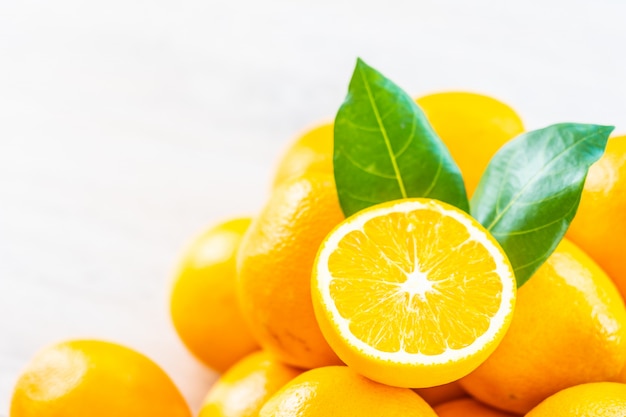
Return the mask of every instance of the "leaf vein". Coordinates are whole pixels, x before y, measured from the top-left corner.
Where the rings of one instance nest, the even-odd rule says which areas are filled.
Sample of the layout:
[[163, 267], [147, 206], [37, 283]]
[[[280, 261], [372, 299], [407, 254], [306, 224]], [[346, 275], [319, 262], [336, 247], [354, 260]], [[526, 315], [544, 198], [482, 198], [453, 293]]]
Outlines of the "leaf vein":
[[381, 202], [378, 200], [374, 200], [364, 197], [355, 194], [344, 190], [344, 194], [350, 197], [351, 199], [360, 201], [365, 203], [374, 204], [378, 204]]
[[443, 155], [440, 151], [438, 161], [437, 170], [434, 177], [429, 186], [429, 188], [424, 191], [423, 196], [424, 197], [429, 197], [431, 193], [434, 189], [436, 184], [437, 184], [439, 177], [442, 171], [443, 164], [442, 159], [443, 159]]
[[382, 173], [375, 171], [370, 168], [365, 167], [360, 164], [351, 157], [348, 153], [344, 152], [343, 155], [351, 164], [360, 170], [374, 176], [385, 179], [396, 180], [395, 176], [391, 175], [382, 174]]

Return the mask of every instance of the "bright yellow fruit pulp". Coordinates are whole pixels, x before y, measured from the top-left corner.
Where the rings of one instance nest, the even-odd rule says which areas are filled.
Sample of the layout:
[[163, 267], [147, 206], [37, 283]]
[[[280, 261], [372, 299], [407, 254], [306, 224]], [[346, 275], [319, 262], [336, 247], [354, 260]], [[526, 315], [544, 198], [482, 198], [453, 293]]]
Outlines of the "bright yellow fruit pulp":
[[312, 285], [313, 301], [320, 328], [331, 346], [344, 362], [369, 378], [389, 385], [418, 388], [444, 384], [462, 377], [478, 366], [497, 346], [510, 322], [514, 305], [516, 289], [512, 268], [498, 243], [469, 215], [450, 205], [427, 199], [405, 199], [381, 204], [364, 210], [349, 218], [329, 234], [320, 249], [314, 269]]

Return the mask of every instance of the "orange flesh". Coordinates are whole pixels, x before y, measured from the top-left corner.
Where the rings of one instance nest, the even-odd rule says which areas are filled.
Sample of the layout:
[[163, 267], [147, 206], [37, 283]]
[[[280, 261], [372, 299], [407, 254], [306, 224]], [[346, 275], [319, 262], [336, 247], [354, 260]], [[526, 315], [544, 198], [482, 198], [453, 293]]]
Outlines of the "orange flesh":
[[[438, 355], [449, 349], [461, 349], [471, 344], [488, 329], [492, 317], [498, 312], [501, 301], [502, 284], [496, 270], [496, 265], [487, 249], [479, 242], [472, 239], [466, 227], [455, 219], [430, 210], [420, 209], [405, 213], [394, 213], [366, 221], [362, 230], [350, 232], [343, 237], [327, 263], [332, 276], [330, 287], [331, 296], [340, 315], [350, 321], [350, 330], [356, 338], [379, 351], [393, 353], [402, 351], [413, 354]], [[383, 247], [375, 242], [390, 242]]]

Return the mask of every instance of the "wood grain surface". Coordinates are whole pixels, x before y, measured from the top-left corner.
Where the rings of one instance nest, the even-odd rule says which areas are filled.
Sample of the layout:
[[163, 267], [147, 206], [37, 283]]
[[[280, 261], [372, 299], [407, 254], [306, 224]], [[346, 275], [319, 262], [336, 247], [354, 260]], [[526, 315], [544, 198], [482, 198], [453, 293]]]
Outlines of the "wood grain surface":
[[38, 349], [52, 342], [75, 337], [101, 338], [126, 344], [152, 357], [171, 375], [195, 410], [216, 375], [194, 360], [177, 339], [168, 316], [168, 290], [180, 254], [189, 240], [209, 225], [228, 216], [256, 212], [267, 198], [273, 166], [286, 144], [304, 128], [333, 117], [344, 96], [356, 56], [360, 56], [416, 96], [433, 91], [459, 89], [482, 92], [499, 97], [517, 109], [530, 129], [565, 121], [612, 124], [626, 134], [626, 3], [618, 0], [578, 1], [385, 1], [327, 0], [283, 1], [111, 0], [107, 2], [0, 0], [0, 413], [7, 413], [11, 390], [21, 368]]

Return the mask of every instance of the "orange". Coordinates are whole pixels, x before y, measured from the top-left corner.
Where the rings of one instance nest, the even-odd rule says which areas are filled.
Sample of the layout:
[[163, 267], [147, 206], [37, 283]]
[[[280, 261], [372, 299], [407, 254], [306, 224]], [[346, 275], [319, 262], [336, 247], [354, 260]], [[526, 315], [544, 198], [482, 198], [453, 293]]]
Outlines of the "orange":
[[170, 304], [172, 320], [178, 335], [191, 352], [204, 363], [217, 371], [222, 372], [244, 356], [258, 348], [243, 318], [237, 301], [236, 288], [236, 255], [243, 235], [251, 223], [251, 218], [236, 218], [216, 225], [208, 230], [196, 239], [185, 253], [171, 292]]
[[545, 400], [527, 414], [526, 417], [622, 417], [626, 416], [626, 384], [607, 382], [599, 382], [583, 384], [565, 389], [553, 395]]
[[426, 388], [417, 388], [413, 390], [424, 399], [429, 405], [434, 406], [457, 399], [459, 399], [467, 396], [466, 392], [462, 388], [458, 380], [450, 383], [442, 385]]
[[617, 382], [621, 383], [626, 384], [626, 362], [625, 362], [619, 373], [616, 377], [610, 379], [609, 382]]
[[256, 417], [259, 411], [268, 398], [289, 381], [301, 373], [301, 371], [279, 362], [272, 358], [268, 353], [260, 351], [249, 355], [237, 363], [218, 379], [207, 394], [198, 417]]
[[604, 156], [590, 168], [584, 187], [578, 211], [568, 231], [567, 236], [596, 261], [616, 284], [624, 299], [626, 298], [626, 219], [626, 135], [609, 139]]
[[140, 353], [120, 345], [96, 340], [75, 340], [56, 344], [48, 347], [39, 352], [26, 367], [16, 384], [13, 395], [10, 413], [11, 417], [135, 417], [140, 416], [163, 417], [191, 417], [191, 413], [179, 391], [170, 379], [158, 365]]
[[331, 416], [352, 417], [368, 417], [391, 416], [414, 417], [437, 417], [429, 405], [416, 394], [408, 389], [392, 387], [376, 383], [359, 375], [347, 367], [341, 366], [330, 366], [308, 371], [295, 378], [270, 398], [260, 411], [259, 417], [327, 417]]
[[312, 281], [313, 303], [320, 328], [333, 349], [346, 364], [365, 376], [381, 383], [402, 387], [424, 388], [451, 382], [474, 370], [496, 347], [503, 337], [512, 317], [516, 291], [514, 275], [510, 264], [503, 251], [492, 236], [474, 219], [456, 207], [431, 199], [403, 199], [373, 206], [350, 217], [333, 230], [323, 242], [316, 260]]
[[279, 161], [274, 178], [274, 186], [277, 186], [289, 179], [298, 177], [311, 172], [325, 173], [333, 176], [333, 131], [334, 127], [333, 123], [324, 123], [309, 130], [297, 138], [290, 146]]
[[464, 398], [441, 404], [435, 407], [434, 410], [439, 417], [515, 417], [515, 415], [502, 411], [494, 409], [471, 398]]
[[309, 174], [292, 180], [275, 189], [266, 206], [250, 227], [240, 248], [238, 262], [239, 271], [238, 286], [240, 305], [254, 335], [262, 347], [284, 362], [297, 367], [308, 368], [341, 363], [322, 336], [313, 311], [310, 284], [312, 267], [319, 245], [330, 230], [343, 219], [332, 177], [328, 175]]
[[492, 157], [502, 145], [524, 131], [524, 126], [520, 118], [513, 109], [501, 101], [484, 95], [466, 92], [443, 92], [427, 95], [419, 98], [415, 101], [423, 110], [435, 131], [447, 146], [462, 173], [468, 195], [472, 195], [483, 173]]
[[563, 240], [541, 268], [518, 291], [517, 303], [512, 323], [503, 341], [492, 355], [474, 372], [461, 380], [464, 389], [481, 401], [501, 409], [521, 414], [526, 413], [544, 399], [562, 389], [583, 383], [615, 379], [626, 360], [626, 308], [614, 285], [602, 270], [582, 251], [567, 240]]

